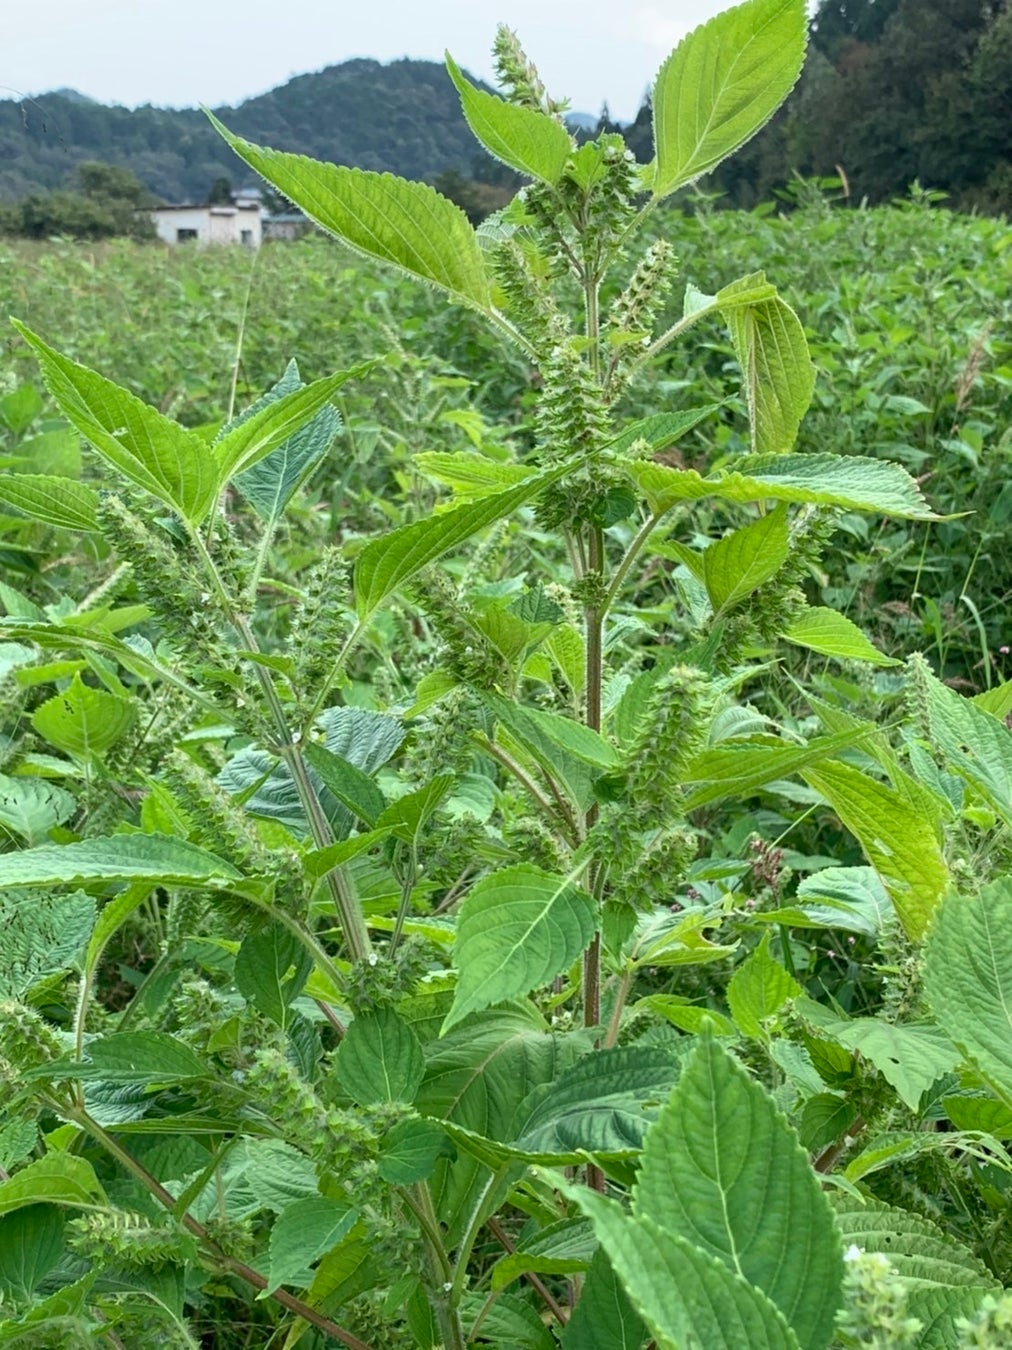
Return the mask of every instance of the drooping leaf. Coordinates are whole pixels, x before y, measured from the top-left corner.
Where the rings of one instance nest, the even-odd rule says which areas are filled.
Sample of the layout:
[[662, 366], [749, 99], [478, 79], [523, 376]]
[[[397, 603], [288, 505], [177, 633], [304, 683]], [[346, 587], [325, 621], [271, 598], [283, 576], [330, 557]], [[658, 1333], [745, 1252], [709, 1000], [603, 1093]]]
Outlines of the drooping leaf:
[[590, 896], [569, 882], [529, 865], [516, 865], [483, 878], [470, 890], [461, 909], [453, 962], [459, 973], [453, 1004], [444, 1024], [445, 1032], [471, 1013], [526, 993], [549, 982], [569, 966], [589, 944], [596, 926], [595, 904]]
[[684, 780], [687, 785], [700, 784], [687, 794], [685, 805], [690, 810], [731, 795], [743, 797], [776, 780], [804, 772], [808, 767], [819, 763], [863, 741], [865, 733], [859, 728], [845, 731], [832, 736], [815, 738], [806, 745], [751, 744], [721, 745], [705, 750], [691, 760], [687, 768]]
[[706, 1038], [695, 1048], [670, 1099], [647, 1137], [632, 1206], [637, 1224], [648, 1220], [667, 1236], [680, 1238], [722, 1261], [727, 1268], [767, 1294], [787, 1320], [801, 1345], [818, 1350], [832, 1338], [843, 1272], [842, 1250], [831, 1209], [800, 1143], [765, 1091], [713, 1040]]
[[736, 461], [736, 470], [704, 477], [696, 471], [645, 461], [632, 461], [623, 467], [643, 491], [653, 512], [662, 513], [681, 502], [713, 496], [741, 503], [768, 500], [818, 504], [912, 519], [935, 519], [914, 479], [898, 465], [859, 456], [793, 454], [745, 456]]
[[923, 1095], [938, 1079], [951, 1072], [959, 1065], [959, 1054], [947, 1035], [940, 1028], [918, 1023], [891, 1024], [880, 1018], [867, 1017], [846, 1021], [823, 1022], [821, 1028], [848, 1049], [859, 1052], [879, 1070], [910, 1110], [916, 1112]]
[[414, 1030], [393, 1009], [383, 1008], [357, 1017], [351, 1022], [337, 1052], [336, 1061], [338, 1076], [345, 1091], [361, 1106], [397, 1102], [411, 1104], [426, 1072], [422, 1046]]
[[94, 1039], [87, 1043], [83, 1060], [64, 1059], [50, 1061], [45, 1064], [46, 1077], [124, 1084], [162, 1085], [211, 1076], [210, 1068], [188, 1044], [166, 1032], [147, 1030], [143, 1031], [125, 1031]]
[[703, 552], [703, 572], [706, 588], [715, 611], [719, 613], [734, 606], [776, 575], [787, 558], [789, 550], [787, 513], [784, 505], [745, 526], [727, 534]]
[[44, 839], [53, 826], [66, 822], [74, 812], [76, 805], [75, 798], [63, 788], [40, 779], [8, 776], [0, 773], [0, 828], [17, 835], [30, 847]]
[[925, 993], [938, 1022], [994, 1086], [1008, 1106], [1012, 1106], [1012, 880], [1006, 877], [982, 887], [977, 897], [952, 894], [942, 904], [929, 935], [925, 956]]
[[22, 324], [13, 320], [16, 329], [37, 354], [47, 386], [66, 417], [105, 460], [130, 481], [180, 513], [187, 522], [200, 523], [214, 501], [220, 483], [213, 455], [200, 436], [186, 429], [108, 379], [60, 354]]
[[359, 252], [393, 265], [450, 293], [455, 299], [487, 313], [490, 308], [490, 289], [476, 237], [463, 211], [428, 185], [381, 173], [318, 162], [303, 156], [262, 148], [232, 134], [209, 112], [209, 119], [233, 150], [248, 164], [319, 225]]
[[507, 102], [495, 95], [480, 89], [469, 82], [447, 52], [445, 59], [447, 69], [460, 98], [465, 118], [474, 135], [493, 156], [523, 174], [553, 185], [560, 178], [574, 146], [570, 136], [561, 122], [535, 109]]
[[291, 1020], [290, 1005], [300, 992], [312, 969], [312, 958], [290, 929], [276, 923], [265, 929], [248, 934], [243, 940], [235, 959], [234, 974], [236, 987], [262, 1014], [284, 1029]]
[[796, 891], [796, 900], [811, 920], [826, 928], [836, 928], [876, 938], [894, 916], [893, 906], [886, 890], [874, 869], [866, 867], [845, 868], [832, 866], [802, 879]]
[[345, 1238], [354, 1226], [359, 1214], [344, 1203], [321, 1195], [299, 1199], [284, 1209], [276, 1219], [270, 1234], [268, 1281], [264, 1297], [283, 1284], [293, 1283], [303, 1285], [310, 1282], [311, 1276], [305, 1278], [311, 1265]]
[[753, 304], [741, 305], [733, 294], [738, 282], [718, 293], [716, 300], [724, 315], [742, 374], [751, 427], [751, 443], [754, 453], [780, 455], [791, 450], [814, 390], [815, 374], [803, 328], [795, 312], [777, 295]]
[[32, 725], [36, 732], [57, 749], [83, 759], [101, 755], [123, 737], [133, 724], [136, 709], [131, 701], [105, 690], [86, 685], [76, 673], [70, 686], [41, 705], [32, 716]]
[[832, 1196], [832, 1206], [845, 1246], [855, 1245], [866, 1252], [882, 1252], [888, 1256], [897, 1277], [911, 1290], [941, 1286], [995, 1288], [998, 1282], [967, 1249], [923, 1216], [890, 1206], [873, 1199], [858, 1200], [842, 1191]]
[[643, 1318], [659, 1350], [681, 1350], [687, 1346], [739, 1346], [757, 1350], [800, 1350], [800, 1343], [779, 1308], [759, 1289], [717, 1257], [678, 1234], [663, 1230], [649, 1217], [631, 1218], [615, 1203], [584, 1187], [581, 1192], [570, 1184], [563, 1188], [592, 1222], [602, 1248], [638, 1314]]
[[656, 166], [652, 187], [655, 198], [667, 196], [679, 187], [712, 170], [762, 128], [791, 91], [801, 71], [806, 42], [806, 16], [803, 0], [751, 0], [721, 13], [688, 35], [662, 65], [653, 90], [653, 114]]
[[137, 834], [88, 839], [64, 845], [45, 845], [15, 853], [0, 854], [0, 887], [39, 887], [148, 880], [155, 884], [165, 884], [222, 887], [240, 879], [240, 873], [227, 862], [187, 842], [170, 836]]
[[361, 619], [367, 619], [389, 595], [422, 570], [484, 528], [503, 518], [532, 498], [543, 488], [561, 476], [565, 469], [561, 466], [532, 477], [502, 492], [498, 492], [440, 514], [419, 520], [372, 541], [363, 549], [356, 562], [354, 577], [356, 608]]
[[827, 607], [807, 607], [782, 634], [787, 641], [825, 655], [840, 659], [865, 661], [878, 666], [892, 666], [900, 663], [878, 650], [855, 623], [835, 610]]
[[27, 1206], [43, 1204], [90, 1208], [104, 1201], [104, 1191], [90, 1163], [75, 1155], [64, 1152], [51, 1152], [14, 1173], [9, 1179], [0, 1183], [0, 1216], [10, 1214]]
[[22, 999], [34, 985], [50, 976], [61, 974], [74, 966], [81, 955], [95, 922], [95, 901], [80, 891], [65, 895], [42, 892], [5, 893], [0, 889], [0, 931], [4, 935], [0, 947], [0, 999]]
[[99, 500], [97, 492], [86, 484], [67, 478], [47, 475], [27, 474], [5, 474], [0, 481], [0, 500], [33, 519], [58, 527], [86, 533], [97, 531], [96, 512]]
[[827, 762], [802, 771], [802, 775], [830, 804], [845, 826], [856, 836], [868, 860], [885, 885], [907, 936], [914, 941], [924, 935], [934, 909], [948, 885], [949, 873], [941, 850], [934, 820], [894, 788], [873, 779], [852, 766], [838, 762]]

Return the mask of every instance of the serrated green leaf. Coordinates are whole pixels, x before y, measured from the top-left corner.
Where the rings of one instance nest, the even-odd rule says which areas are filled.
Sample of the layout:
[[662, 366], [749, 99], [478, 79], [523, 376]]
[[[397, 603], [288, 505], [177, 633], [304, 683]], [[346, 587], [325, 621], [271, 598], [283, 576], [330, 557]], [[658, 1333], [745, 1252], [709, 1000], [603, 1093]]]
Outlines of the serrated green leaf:
[[995, 1288], [998, 1282], [969, 1251], [929, 1220], [919, 1215], [869, 1199], [861, 1203], [845, 1193], [836, 1193], [830, 1199], [845, 1246], [855, 1245], [865, 1252], [881, 1252], [888, 1256], [897, 1278], [910, 1290], [941, 1286]]
[[529, 1272], [556, 1274], [565, 1274], [586, 1270], [595, 1254], [597, 1243], [589, 1223], [583, 1219], [568, 1219], [550, 1225], [519, 1245], [515, 1251], [499, 1260], [492, 1270], [491, 1285], [493, 1290], [503, 1289], [523, 1274]]
[[1005, 877], [982, 888], [978, 896], [949, 895], [942, 904], [928, 938], [925, 955], [925, 992], [935, 1017], [959, 1047], [979, 1068], [999, 1093], [1007, 1106], [1012, 1106], [1012, 879]]
[[810, 919], [820, 926], [858, 933], [875, 938], [894, 917], [894, 910], [888, 893], [874, 869], [866, 867], [845, 868], [832, 866], [802, 879], [796, 891], [796, 900]]
[[684, 1346], [717, 1347], [747, 1347], [751, 1350], [799, 1350], [799, 1341], [778, 1307], [760, 1290], [718, 1258], [680, 1235], [663, 1230], [650, 1217], [628, 1217], [617, 1205], [594, 1192], [567, 1184], [562, 1188], [592, 1222], [599, 1241], [637, 1312], [642, 1317], [660, 1350], [684, 1350]]
[[376, 822], [377, 828], [388, 830], [407, 842], [415, 841], [424, 826], [440, 808], [455, 782], [453, 773], [438, 774], [421, 788], [406, 794], [387, 806]]
[[235, 959], [234, 977], [237, 990], [263, 1015], [284, 1029], [291, 1020], [290, 1005], [301, 991], [312, 969], [312, 957], [289, 929], [276, 922], [265, 929], [248, 934], [243, 940]]
[[39, 779], [22, 777], [9, 777], [0, 773], [0, 828], [17, 835], [30, 847], [44, 839], [52, 827], [66, 822], [77, 808], [75, 798], [64, 789]]
[[561, 467], [539, 474], [507, 490], [493, 494], [438, 515], [419, 520], [370, 542], [358, 557], [354, 573], [355, 605], [361, 620], [367, 619], [389, 595], [422, 570], [484, 528], [507, 516], [564, 473], [566, 468]]
[[647, 1137], [633, 1200], [635, 1220], [653, 1222], [666, 1235], [676, 1236], [716, 1258], [772, 1299], [804, 1347], [824, 1347], [832, 1336], [843, 1271], [842, 1250], [830, 1206], [795, 1135], [760, 1085], [752, 1080], [734, 1058], [707, 1037], [694, 1050], [671, 1097]]
[[657, 454], [671, 446], [690, 430], [709, 417], [720, 411], [722, 404], [711, 404], [674, 413], [654, 414], [627, 424], [619, 435], [607, 443], [607, 448], [611, 453], [625, 454], [637, 441], [644, 441], [649, 447], [651, 454]]
[[789, 550], [787, 511], [785, 506], [779, 506], [772, 512], [724, 536], [703, 552], [703, 578], [714, 609], [718, 614], [734, 606], [776, 575], [787, 558]]
[[644, 493], [653, 512], [660, 514], [683, 502], [712, 496], [741, 503], [768, 500], [819, 504], [913, 519], [936, 519], [924, 499], [916, 482], [899, 465], [857, 456], [792, 454], [746, 456], [736, 461], [736, 471], [702, 477], [697, 471], [644, 461], [632, 461], [623, 467]]
[[184, 428], [106, 378], [60, 354], [22, 324], [12, 321], [23, 338], [36, 351], [47, 386], [66, 417], [108, 463], [134, 484], [176, 510], [190, 523], [200, 523], [215, 499], [219, 483], [213, 454], [199, 435]]
[[942, 1104], [950, 1120], [957, 1130], [989, 1134], [1000, 1140], [1012, 1140], [1012, 1107], [988, 1097], [978, 1096], [950, 1096], [943, 1098]]
[[166, 1084], [211, 1076], [211, 1069], [186, 1043], [165, 1032], [149, 1030], [136, 1032], [124, 1031], [88, 1041], [82, 1060], [65, 1059], [49, 1061], [43, 1066], [46, 1078], [147, 1085]]
[[743, 377], [746, 400], [749, 410], [752, 450], [758, 454], [780, 455], [791, 450], [814, 389], [815, 373], [802, 325], [791, 307], [778, 296], [743, 306], [734, 292], [741, 282], [718, 292], [716, 300], [724, 315]]
[[90, 1163], [75, 1155], [63, 1152], [52, 1152], [22, 1168], [7, 1180], [0, 1183], [0, 1216], [37, 1204], [65, 1205], [74, 1208], [93, 1208], [102, 1204], [105, 1198], [102, 1187]]
[[318, 162], [306, 157], [259, 147], [229, 132], [210, 112], [207, 117], [239, 157], [303, 211], [311, 219], [357, 251], [389, 263], [450, 293], [455, 299], [487, 313], [491, 307], [489, 283], [475, 234], [463, 211], [428, 185], [381, 173]]
[[4, 935], [0, 947], [0, 1000], [11, 998], [21, 1000], [33, 986], [50, 976], [61, 974], [74, 967], [80, 957], [95, 923], [95, 901], [79, 890], [65, 896], [49, 893], [5, 893], [0, 890], [0, 931]]
[[84, 885], [103, 882], [125, 882], [144, 879], [153, 883], [221, 887], [241, 879], [240, 873], [225, 861], [185, 841], [168, 836], [135, 834], [83, 840], [65, 845], [46, 845], [14, 853], [0, 854], [0, 887], [44, 887], [54, 885]]
[[905, 932], [912, 941], [923, 936], [934, 910], [949, 883], [949, 872], [942, 853], [934, 820], [919, 806], [910, 802], [904, 795], [847, 764], [828, 762], [802, 771], [802, 777], [827, 800], [848, 830], [856, 836], [867, 858], [888, 891]]
[[505, 101], [497, 96], [477, 88], [466, 79], [447, 52], [444, 58], [450, 77], [460, 97], [463, 113], [473, 134], [494, 157], [525, 175], [553, 185], [560, 178], [574, 146], [570, 136], [561, 122], [535, 109]]
[[485, 693], [484, 700], [495, 714], [500, 724], [495, 735], [512, 751], [517, 745], [549, 779], [560, 787], [579, 809], [586, 809], [592, 797], [593, 777], [586, 758], [572, 753], [561, 743], [558, 735], [549, 735], [546, 727], [531, 715], [533, 711], [498, 695]]
[[916, 1113], [924, 1093], [940, 1078], [958, 1067], [959, 1054], [947, 1035], [937, 1027], [914, 1023], [892, 1025], [879, 1018], [868, 1017], [845, 1021], [824, 1021], [821, 1028], [849, 1050], [858, 1052], [871, 1063], [895, 1089], [906, 1106]]
[[398, 1122], [385, 1136], [377, 1165], [379, 1175], [391, 1185], [409, 1185], [430, 1178], [439, 1158], [455, 1158], [455, 1147], [445, 1131], [437, 1122], [426, 1119], [406, 1119]]
[[689, 34], [662, 65], [653, 90], [653, 114], [656, 166], [652, 187], [654, 198], [661, 198], [710, 171], [759, 131], [789, 94], [800, 74], [806, 46], [806, 16], [803, 0], [752, 0], [719, 14]]
[[343, 804], [350, 811], [370, 828], [376, 824], [386, 805], [384, 795], [373, 779], [349, 761], [317, 742], [307, 741], [303, 748], [305, 758], [324, 784]]
[[596, 908], [591, 897], [567, 881], [529, 865], [516, 865], [483, 878], [470, 890], [461, 908], [453, 960], [459, 975], [452, 1008], [444, 1023], [444, 1033], [471, 1013], [524, 994], [551, 981], [575, 960], [590, 942], [596, 926]]
[[283, 1284], [308, 1284], [312, 1277], [304, 1278], [312, 1264], [348, 1236], [358, 1219], [358, 1213], [342, 1202], [320, 1195], [297, 1200], [279, 1214], [270, 1232], [268, 1282], [260, 1297], [266, 1297]]
[[[518, 1297], [507, 1294], [501, 1295], [490, 1307], [483, 1293], [468, 1291], [461, 1300], [460, 1309], [464, 1324], [468, 1331], [467, 1340], [469, 1344], [476, 1342], [490, 1342], [497, 1350], [556, 1350], [556, 1343], [534, 1307]], [[476, 1320], [480, 1317], [481, 1322], [479, 1327]]]
[[562, 1341], [563, 1350], [641, 1350], [648, 1338], [647, 1328], [634, 1308], [603, 1252], [599, 1251], [590, 1264], [579, 1300], [563, 1332]]
[[51, 698], [37, 708], [31, 719], [34, 730], [56, 749], [83, 759], [100, 756], [125, 735], [134, 722], [135, 708], [131, 701], [109, 692], [83, 683], [79, 674], [75, 674], [69, 687]]
[[767, 1019], [775, 1016], [788, 1000], [798, 996], [802, 992], [801, 987], [785, 968], [773, 959], [770, 953], [770, 934], [766, 933], [758, 947], [735, 972], [728, 984], [727, 997], [730, 1012], [740, 1031], [754, 1039], [766, 1039], [767, 1033], [764, 1023]]
[[684, 781], [687, 785], [701, 784], [686, 795], [685, 806], [688, 811], [731, 795], [743, 797], [776, 780], [803, 772], [807, 768], [860, 743], [866, 733], [861, 727], [831, 736], [816, 738], [806, 745], [748, 744], [711, 748], [692, 759], [686, 769]]
[[96, 512], [99, 500], [97, 492], [86, 484], [64, 477], [25, 473], [5, 475], [0, 481], [0, 499], [25, 515], [54, 526], [84, 533], [97, 532]]
[[392, 1009], [382, 1008], [373, 1012], [360, 1015], [351, 1022], [337, 1052], [336, 1061], [338, 1076], [344, 1090], [362, 1106], [396, 1102], [411, 1104], [426, 1072], [421, 1044], [414, 1030]]
[[899, 665], [897, 660], [889, 657], [879, 651], [856, 624], [835, 610], [827, 607], [807, 607], [782, 634], [785, 640], [821, 654], [845, 660], [858, 660], [881, 666]]
[[412, 463], [427, 477], [453, 490], [455, 503], [472, 502], [513, 486], [531, 477], [537, 471], [533, 466], [497, 461], [472, 451], [447, 452], [439, 451], [425, 451], [414, 456]]
[[57, 1206], [41, 1204], [27, 1206], [0, 1218], [0, 1289], [13, 1296], [16, 1303], [29, 1300], [37, 1285], [59, 1261], [63, 1253], [65, 1217]]

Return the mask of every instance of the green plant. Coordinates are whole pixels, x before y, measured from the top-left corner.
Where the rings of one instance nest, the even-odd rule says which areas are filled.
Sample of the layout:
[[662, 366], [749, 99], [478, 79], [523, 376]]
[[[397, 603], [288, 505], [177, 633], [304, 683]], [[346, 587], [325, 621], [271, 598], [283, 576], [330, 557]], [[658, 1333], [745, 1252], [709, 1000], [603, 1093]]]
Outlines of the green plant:
[[[416, 500], [395, 528], [320, 549], [311, 529], [284, 563], [286, 511], [335, 438], [337, 391], [385, 373], [384, 358], [302, 385], [296, 369], [212, 438], [184, 427], [18, 325], [65, 416], [103, 461], [100, 482], [20, 471], [4, 481], [3, 499], [33, 522], [102, 538], [125, 565], [83, 601], [42, 605], [10, 587], [0, 649], [16, 699], [0, 792], [4, 926], [0, 1060], [7, 1087], [0, 1136], [0, 1251], [31, 1251], [31, 1262], [0, 1264], [8, 1344], [48, 1335], [123, 1342], [145, 1316], [184, 1345], [215, 1301], [293, 1344], [317, 1334], [347, 1345], [759, 1345], [861, 1344], [966, 1320], [989, 1335], [1009, 1257], [996, 1217], [1008, 1207], [1007, 1080], [1001, 1023], [1012, 967], [1001, 943], [979, 944], [975, 924], [1006, 932], [1007, 881], [940, 905], [953, 880], [981, 878], [955, 851], [982, 839], [997, 872], [1011, 822], [1007, 686], [965, 700], [916, 659], [893, 674], [906, 705], [883, 727], [814, 692], [776, 718], [743, 698], [768, 676], [776, 646], [889, 671], [898, 666], [841, 614], [803, 592], [839, 511], [927, 521], [932, 513], [906, 470], [879, 459], [793, 451], [815, 378], [801, 322], [760, 271], [706, 293], [688, 284], [680, 318], [656, 331], [675, 265], [666, 239], [629, 259], [630, 241], [664, 198], [735, 151], [774, 111], [797, 77], [805, 42], [801, 0], [752, 0], [698, 30], [664, 63], [654, 94], [657, 160], [639, 167], [611, 132], [577, 149], [511, 32], [496, 39], [504, 101], [475, 88], [447, 61], [469, 123], [484, 145], [532, 183], [479, 232], [430, 187], [260, 149], [222, 131], [244, 159], [343, 241], [442, 290], [520, 348], [540, 377], [531, 443], [521, 455], [460, 408], [470, 450], [431, 445], [396, 466]], [[655, 458], [723, 411], [713, 403], [622, 418], [638, 379], [691, 328], [722, 319], [745, 384], [748, 448], [699, 470]], [[864, 850], [867, 866], [819, 866], [789, 893], [782, 850], [758, 840], [750, 865], [721, 851], [744, 800], [758, 796], [827, 805]], [[795, 934], [866, 939], [881, 983], [859, 1017], [811, 996], [825, 983]], [[908, 1161], [943, 1174], [951, 1201], [929, 1219], [915, 1197], [893, 1195], [894, 1164]], [[959, 1016], [966, 949], [990, 953], [973, 1017]], [[651, 553], [668, 565], [662, 599], [639, 605]], [[890, 1255], [844, 1274], [846, 1246]], [[107, 978], [115, 952], [125, 988]]]

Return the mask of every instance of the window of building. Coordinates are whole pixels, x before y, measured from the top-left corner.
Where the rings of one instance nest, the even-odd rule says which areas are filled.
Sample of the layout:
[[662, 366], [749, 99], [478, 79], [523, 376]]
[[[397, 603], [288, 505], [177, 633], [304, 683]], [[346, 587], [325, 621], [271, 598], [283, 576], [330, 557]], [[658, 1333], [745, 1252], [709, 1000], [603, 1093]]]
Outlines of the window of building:
[[244, 229], [240, 231], [241, 242], [243, 246], [252, 247], [253, 243], [253, 231], [250, 229]]
[[198, 240], [198, 230], [191, 228], [179, 228], [177, 231], [177, 242], [180, 243]]

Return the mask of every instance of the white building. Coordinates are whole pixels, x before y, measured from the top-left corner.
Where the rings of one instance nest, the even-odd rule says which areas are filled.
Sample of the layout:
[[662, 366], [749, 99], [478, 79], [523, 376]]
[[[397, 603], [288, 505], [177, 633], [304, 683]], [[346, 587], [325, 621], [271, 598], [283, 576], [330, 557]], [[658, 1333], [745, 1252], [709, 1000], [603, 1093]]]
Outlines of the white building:
[[259, 248], [263, 240], [262, 206], [259, 200], [240, 200], [235, 204], [166, 206], [155, 209], [151, 213], [159, 239], [172, 246], [193, 241], [201, 246], [221, 244], [238, 244], [251, 248]]

